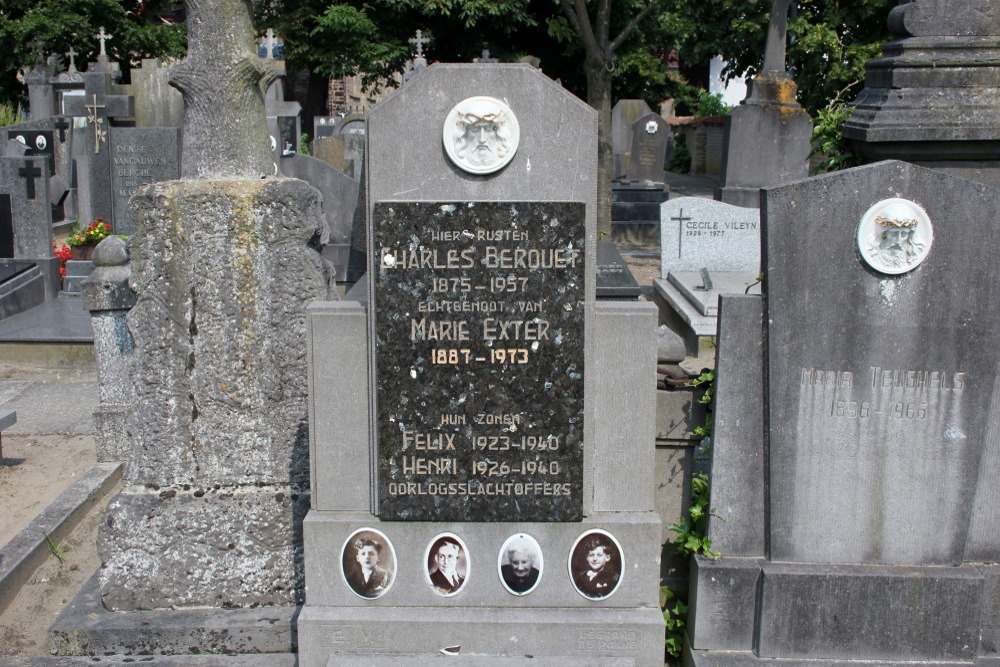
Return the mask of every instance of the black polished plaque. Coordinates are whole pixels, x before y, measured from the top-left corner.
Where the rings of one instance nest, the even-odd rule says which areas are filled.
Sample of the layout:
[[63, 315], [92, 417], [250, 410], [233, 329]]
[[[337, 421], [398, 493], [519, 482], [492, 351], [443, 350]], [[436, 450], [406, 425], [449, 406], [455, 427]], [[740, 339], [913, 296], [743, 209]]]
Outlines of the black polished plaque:
[[573, 521], [582, 519], [584, 369], [585, 224], [583, 203], [495, 202], [379, 203], [374, 206], [373, 256], [378, 458], [378, 508], [381, 519], [451, 521]]

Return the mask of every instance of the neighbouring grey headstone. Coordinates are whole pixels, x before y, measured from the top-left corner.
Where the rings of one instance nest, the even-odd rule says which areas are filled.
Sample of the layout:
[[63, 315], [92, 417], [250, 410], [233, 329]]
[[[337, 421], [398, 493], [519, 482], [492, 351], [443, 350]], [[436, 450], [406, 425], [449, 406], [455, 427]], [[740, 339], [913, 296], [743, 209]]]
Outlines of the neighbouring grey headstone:
[[615, 104], [612, 110], [612, 144], [614, 160], [613, 178], [618, 178], [624, 174], [628, 166], [633, 132], [633, 124], [636, 119], [652, 112], [647, 103], [640, 99], [622, 99]]
[[698, 271], [705, 267], [712, 271], [745, 271], [760, 272], [761, 213], [758, 209], [741, 207], [696, 197], [681, 197], [662, 203], [661, 208], [661, 275], [665, 279], [670, 271]]
[[667, 322], [682, 336], [712, 336], [716, 335], [719, 296], [727, 294], [759, 293], [761, 221], [759, 209], [739, 207], [702, 198], [682, 197], [661, 204], [661, 278], [654, 279], [654, 298]]
[[664, 184], [665, 165], [669, 155], [673, 150], [674, 139], [669, 124], [657, 114], [651, 113], [642, 116], [633, 122], [629, 164], [621, 182], [649, 184]]
[[[1000, 497], [994, 480], [1000, 471], [997, 369], [1000, 365], [996, 328], [1000, 306], [989, 294], [999, 275], [992, 255], [995, 221], [1000, 214], [1000, 190], [902, 162], [884, 162], [766, 190], [765, 298], [758, 304], [723, 300], [718, 378], [735, 378], [727, 399], [716, 402], [715, 418], [727, 434], [713, 441], [713, 506], [722, 506], [710, 519], [709, 536], [718, 535], [723, 556], [718, 562], [699, 561], [696, 586], [717, 592], [693, 604], [691, 665], [717, 664], [718, 649], [754, 652], [762, 665], [778, 659], [809, 659], [821, 667], [845, 661], [940, 664], [959, 660], [983, 665], [994, 653], [980, 637], [994, 637], [995, 615], [980, 612], [1000, 606], [991, 564], [1000, 560]], [[900, 215], [899, 199], [919, 203], [933, 227], [933, 239], [914, 217]], [[759, 308], [761, 357], [729, 340], [756, 329]], [[718, 584], [736, 564], [748, 573], [728, 596]], [[923, 260], [901, 273], [890, 272], [894, 262], [923, 253]], [[743, 619], [739, 636], [726, 631], [719, 619]], [[863, 252], [881, 252], [886, 263], [870, 265]], [[874, 232], [860, 223], [875, 212], [879, 221]], [[949, 282], [966, 286], [957, 292], [940, 288]]]
[[128, 128], [116, 127], [111, 129], [110, 134], [112, 169], [111, 174], [111, 186], [113, 190], [113, 212], [112, 225], [116, 234], [131, 235], [135, 230], [135, 224], [128, 207], [129, 200], [139, 186], [162, 181], [174, 180], [180, 177], [180, 128], [158, 127]]
[[0, 192], [9, 195], [12, 239], [1, 239], [0, 244], [13, 252], [10, 257], [21, 259], [48, 259], [52, 253], [52, 221], [48, 187], [48, 158], [23, 156], [19, 157], [0, 157]]
[[74, 148], [76, 167], [78, 178], [78, 212], [81, 222], [88, 223], [98, 218], [113, 220], [112, 153], [110, 146], [110, 120], [116, 117], [131, 117], [134, 113], [134, 102], [130, 96], [111, 94], [111, 75], [106, 72], [88, 72], [82, 75], [85, 83], [84, 96], [66, 97], [66, 113], [77, 118], [84, 118], [86, 122], [85, 128], [74, 128], [72, 142], [79, 142]]
[[323, 256], [332, 263], [338, 283], [347, 280], [347, 268], [349, 263], [352, 226], [358, 199], [359, 183], [327, 163], [310, 156], [296, 155], [281, 161], [280, 166], [283, 176], [304, 180], [317, 189], [322, 197], [322, 204], [329, 235], [324, 241]]
[[177, 89], [169, 85], [169, 77], [170, 67], [161, 63], [158, 59], [143, 59], [140, 68], [131, 70], [131, 84], [129, 89], [134, 101], [135, 123], [137, 127], [178, 127], [182, 126], [184, 109], [182, 95]]

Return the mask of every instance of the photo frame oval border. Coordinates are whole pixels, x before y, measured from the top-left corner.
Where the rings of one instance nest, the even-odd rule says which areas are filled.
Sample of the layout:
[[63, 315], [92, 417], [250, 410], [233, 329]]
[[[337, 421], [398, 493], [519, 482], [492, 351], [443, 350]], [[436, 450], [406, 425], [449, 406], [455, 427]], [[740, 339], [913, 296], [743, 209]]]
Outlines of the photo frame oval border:
[[[357, 529], [350, 534], [344, 542], [340, 554], [340, 569], [342, 580], [346, 586], [355, 596], [368, 601], [379, 599], [389, 592], [395, 583], [398, 570], [398, 562], [392, 541], [381, 531], [368, 525]], [[378, 596], [370, 597], [360, 594], [351, 584], [348, 578], [345, 566], [345, 559], [348, 547], [361, 533], [371, 533], [380, 538], [388, 549], [392, 559], [392, 566], [390, 570], [391, 578], [388, 586]]]
[[[929, 254], [933, 243], [933, 226], [928, 214], [922, 206], [910, 200], [896, 197], [881, 200], [868, 209], [859, 222], [857, 232], [857, 248], [861, 257], [871, 269], [887, 275], [901, 275], [914, 269], [922, 263]], [[884, 236], [889, 228], [911, 230], [904, 242], [904, 246], [897, 249], [883, 246], [886, 240]]]
[[[442, 597], [450, 598], [458, 595], [464, 591], [471, 575], [472, 565], [469, 549], [463, 539], [453, 532], [442, 532], [432, 537], [424, 551], [422, 567], [426, 583], [435, 594]], [[441, 593], [433, 581], [430, 568], [431, 564], [431, 553], [435, 546], [441, 539], [450, 539], [459, 545], [465, 564], [465, 574], [463, 582], [455, 591], [448, 593]], [[456, 572], [458, 571], [456, 564]]]
[[[567, 566], [571, 583], [575, 591], [586, 599], [592, 601], [598, 601], [605, 600], [612, 596], [620, 587], [625, 574], [624, 567], [624, 552], [620, 543], [612, 534], [602, 529], [595, 528], [586, 531], [577, 538], [570, 549]], [[582, 591], [577, 584], [574, 569], [574, 558], [578, 548], [585, 539], [594, 535], [599, 535], [608, 539], [617, 551], [618, 580], [606, 595], [598, 596], [591, 596]]]
[[[525, 533], [516, 533], [509, 536], [502, 544], [498, 553], [497, 560], [497, 574], [501, 584], [506, 591], [512, 595], [519, 597], [523, 597], [535, 591], [541, 582], [544, 575], [544, 554], [538, 541], [532, 535]], [[502, 569], [510, 544], [517, 539], [528, 540], [537, 555], [537, 562], [533, 561], [534, 568], [538, 571], [538, 575], [533, 584], [528, 588], [520, 592], [513, 589], [509, 586], [504, 578]]]
[[[520, 129], [518, 120], [510, 106], [500, 99], [488, 96], [473, 96], [458, 102], [447, 114], [442, 130], [442, 139], [446, 154], [454, 165], [466, 172], [478, 175], [485, 175], [497, 172], [505, 167], [510, 163], [517, 151], [520, 143]], [[508, 141], [506, 152], [495, 161], [485, 165], [478, 165], [469, 160], [456, 145], [466, 131], [458, 131], [460, 115], [484, 116], [483, 109], [491, 107], [503, 114], [504, 123], [508, 126], [505, 131]]]

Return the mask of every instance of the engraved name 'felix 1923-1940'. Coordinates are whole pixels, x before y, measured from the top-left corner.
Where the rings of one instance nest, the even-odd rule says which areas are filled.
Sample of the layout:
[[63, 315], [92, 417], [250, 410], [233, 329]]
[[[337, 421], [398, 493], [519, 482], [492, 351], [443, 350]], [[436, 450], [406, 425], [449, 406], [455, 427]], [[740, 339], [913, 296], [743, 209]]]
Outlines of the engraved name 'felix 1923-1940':
[[389, 519], [508, 521], [562, 521], [582, 518], [584, 229], [584, 210], [581, 204], [468, 202], [456, 203], [393, 203], [376, 203], [373, 248], [377, 274], [374, 285], [379, 466], [378, 491], [380, 516]]

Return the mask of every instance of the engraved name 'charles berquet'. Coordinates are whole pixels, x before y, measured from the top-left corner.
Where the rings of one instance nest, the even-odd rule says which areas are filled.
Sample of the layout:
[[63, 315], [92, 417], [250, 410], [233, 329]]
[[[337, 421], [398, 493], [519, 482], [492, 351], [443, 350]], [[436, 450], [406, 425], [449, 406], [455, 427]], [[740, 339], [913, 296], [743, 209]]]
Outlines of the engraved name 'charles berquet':
[[578, 248], [500, 248], [493, 246], [473, 246], [444, 250], [419, 246], [415, 248], [384, 248], [380, 253], [382, 269], [413, 269], [460, 270], [473, 268], [478, 264], [487, 269], [516, 269], [537, 270], [576, 268], [581, 252]]

